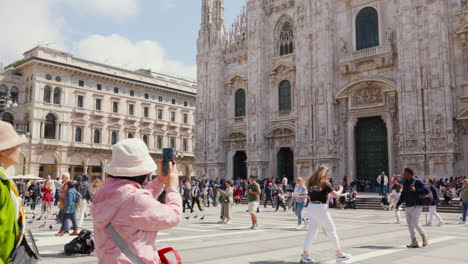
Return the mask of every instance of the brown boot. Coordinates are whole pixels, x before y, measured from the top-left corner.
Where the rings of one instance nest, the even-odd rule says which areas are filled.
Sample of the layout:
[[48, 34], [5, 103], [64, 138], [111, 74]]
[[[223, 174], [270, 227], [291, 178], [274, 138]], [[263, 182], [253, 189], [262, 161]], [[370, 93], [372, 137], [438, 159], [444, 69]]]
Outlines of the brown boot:
[[72, 236], [77, 236], [79, 234], [77, 230], [75, 230], [69, 235]]
[[410, 245], [407, 245], [407, 248], [419, 248], [419, 246], [418, 242], [416, 238], [412, 238], [412, 241]]
[[60, 231], [60, 232], [55, 234], [55, 236], [62, 236], [66, 233], [64, 231]]
[[422, 246], [424, 247], [428, 245], [428, 236], [425, 234], [423, 234], [421, 235], [422, 239]]

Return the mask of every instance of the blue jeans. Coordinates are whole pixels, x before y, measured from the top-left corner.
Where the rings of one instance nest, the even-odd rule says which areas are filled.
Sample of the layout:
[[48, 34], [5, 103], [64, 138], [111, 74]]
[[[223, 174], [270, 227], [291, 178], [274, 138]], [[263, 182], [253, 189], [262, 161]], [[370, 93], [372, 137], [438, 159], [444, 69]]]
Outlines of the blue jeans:
[[302, 223], [303, 218], [302, 217], [302, 212], [305, 205], [305, 202], [297, 202], [296, 200], [295, 210], [296, 208], [295, 213], [298, 218], [298, 225], [301, 225]]
[[462, 218], [463, 222], [466, 222], [466, 220], [468, 209], [468, 202], [463, 202], [462, 205]]
[[69, 225], [68, 220], [70, 219], [72, 222], [73, 231], [78, 230], [77, 222], [76, 221], [75, 212], [71, 213], [65, 213], [64, 211], [62, 218], [62, 225], [60, 231], [67, 232], [69, 231]]

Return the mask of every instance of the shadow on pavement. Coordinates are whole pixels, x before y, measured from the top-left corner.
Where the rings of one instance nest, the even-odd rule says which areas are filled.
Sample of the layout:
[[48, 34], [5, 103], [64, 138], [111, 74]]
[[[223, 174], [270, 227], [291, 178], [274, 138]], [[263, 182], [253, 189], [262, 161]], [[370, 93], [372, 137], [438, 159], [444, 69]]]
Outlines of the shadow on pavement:
[[353, 247], [353, 248], [364, 249], [378, 249], [382, 250], [391, 249], [395, 249], [398, 247], [388, 246], [361, 246], [357, 247]]

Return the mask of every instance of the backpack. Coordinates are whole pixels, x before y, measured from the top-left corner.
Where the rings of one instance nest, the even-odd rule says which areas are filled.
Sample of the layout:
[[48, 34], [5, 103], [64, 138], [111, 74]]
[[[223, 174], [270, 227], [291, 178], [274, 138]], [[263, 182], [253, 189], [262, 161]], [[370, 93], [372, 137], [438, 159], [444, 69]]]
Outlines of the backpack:
[[91, 254], [94, 250], [94, 242], [92, 236], [92, 232], [89, 230], [83, 229], [78, 235], [78, 236], [64, 246], [64, 250], [67, 255], [84, 254]]
[[76, 192], [75, 201], [74, 200], [75, 204], [80, 204], [83, 198], [81, 194], [78, 192]]
[[76, 187], [76, 189], [81, 195], [82, 199], [86, 199], [89, 200], [89, 186], [87, 184], [79, 183], [78, 183]]
[[433, 194], [429, 187], [421, 181], [419, 181], [423, 187], [429, 193], [425, 194], [418, 194], [418, 199], [420, 204], [424, 206], [428, 206], [431, 205], [434, 199]]

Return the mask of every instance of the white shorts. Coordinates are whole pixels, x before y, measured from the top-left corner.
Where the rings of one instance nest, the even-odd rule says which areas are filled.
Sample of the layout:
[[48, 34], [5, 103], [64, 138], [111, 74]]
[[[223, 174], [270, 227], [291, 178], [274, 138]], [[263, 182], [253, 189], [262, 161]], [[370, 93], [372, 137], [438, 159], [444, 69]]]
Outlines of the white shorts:
[[254, 214], [256, 213], [259, 206], [259, 202], [248, 202], [248, 208], [249, 214]]

